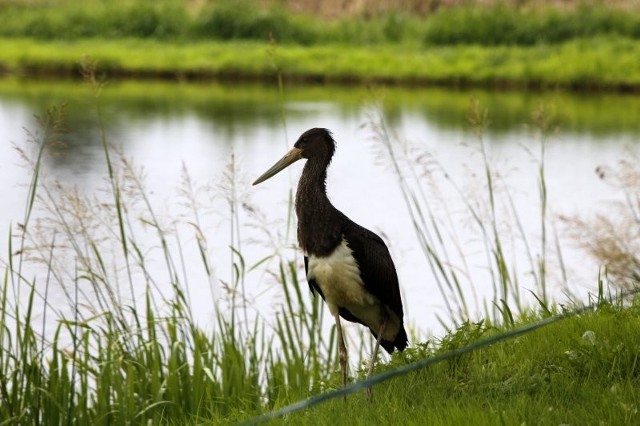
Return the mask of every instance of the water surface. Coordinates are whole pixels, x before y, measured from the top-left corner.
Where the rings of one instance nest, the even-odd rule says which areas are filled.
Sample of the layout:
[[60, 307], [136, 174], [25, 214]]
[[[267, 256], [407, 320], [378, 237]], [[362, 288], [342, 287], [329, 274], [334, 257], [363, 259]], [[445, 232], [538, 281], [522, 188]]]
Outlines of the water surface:
[[[549, 236], [548, 292], [554, 300], [566, 300], [566, 292], [582, 297], [595, 287], [599, 265], [585, 256], [566, 236], [556, 216], [603, 212], [620, 195], [594, 172], [599, 165], [613, 165], [636, 146], [640, 129], [640, 98], [624, 95], [466, 91], [420, 88], [286, 87], [282, 94], [274, 86], [136, 82], [108, 83], [98, 97], [80, 82], [1, 80], [0, 85], [0, 125], [4, 142], [0, 149], [0, 179], [4, 201], [0, 216], [5, 228], [0, 234], [0, 245], [7, 248], [7, 234], [22, 221], [31, 173], [21, 162], [16, 147], [33, 157], [38, 147], [29, 141], [38, 131], [36, 116], [44, 117], [51, 106], [66, 105], [66, 132], [45, 152], [43, 175], [91, 197], [109, 200], [102, 136], [144, 173], [148, 197], [165, 223], [182, 218], [180, 189], [186, 172], [204, 191], [200, 206], [208, 221], [205, 230], [210, 241], [214, 280], [204, 276], [196, 251], [186, 257], [190, 294], [197, 318], [206, 324], [212, 317], [211, 293], [224, 299], [224, 285], [233, 282], [229, 244], [239, 246], [247, 264], [252, 265], [273, 251], [273, 243], [289, 248], [295, 244], [294, 232], [285, 232], [290, 192], [302, 168], [301, 163], [255, 188], [249, 184], [285, 152], [301, 132], [312, 127], [329, 127], [338, 143], [338, 151], [329, 171], [328, 188], [332, 202], [352, 219], [382, 235], [388, 241], [399, 272], [409, 322], [422, 334], [440, 328], [437, 317], [448, 318], [447, 304], [460, 304], [453, 293], [439, 290], [419, 243], [389, 157], [371, 127], [378, 113], [392, 135], [397, 152], [405, 152], [406, 177], [414, 189], [423, 191], [434, 216], [451, 227], [441, 230], [457, 234], [447, 245], [452, 256], [448, 261], [461, 271], [470, 316], [482, 315], [496, 295], [487, 266], [486, 251], [464, 203], [477, 204], [487, 214], [482, 143], [496, 177], [503, 208], [509, 199], [529, 239], [534, 258], [540, 254], [541, 219], [538, 173], [542, 140], [532, 127], [532, 115], [544, 105], [553, 119], [545, 141], [544, 168], [548, 192], [548, 234], [557, 229], [567, 271], [566, 280], [556, 259], [554, 236]], [[257, 269], [243, 283], [254, 310], [267, 317], [273, 310], [273, 301], [282, 300], [270, 274]], [[524, 299], [529, 299], [527, 290], [537, 291], [530, 266], [516, 244], [505, 257], [513, 262]], [[479, 140], [465, 118], [471, 97], [488, 109], [488, 126]], [[521, 239], [508, 210], [501, 211], [498, 223], [506, 241]], [[232, 187], [239, 214], [234, 216], [227, 201]], [[301, 266], [301, 257], [291, 248], [284, 253]], [[43, 273], [33, 266], [32, 274]], [[452, 181], [461, 192], [453, 191]]]

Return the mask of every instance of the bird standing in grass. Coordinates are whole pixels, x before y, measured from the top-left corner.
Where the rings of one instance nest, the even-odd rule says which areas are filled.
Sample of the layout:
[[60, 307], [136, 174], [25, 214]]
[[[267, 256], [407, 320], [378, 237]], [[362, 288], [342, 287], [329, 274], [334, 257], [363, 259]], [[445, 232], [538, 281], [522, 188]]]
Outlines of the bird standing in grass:
[[330, 132], [323, 128], [313, 128], [303, 133], [288, 153], [255, 181], [253, 185], [263, 182], [298, 160], [307, 159], [296, 192], [295, 207], [298, 220], [297, 235], [299, 246], [303, 250], [306, 275], [311, 291], [319, 293], [335, 319], [343, 385], [347, 384], [347, 353], [339, 317], [349, 321], [359, 323], [369, 328], [376, 340], [375, 346], [367, 378], [371, 375], [380, 345], [390, 354], [396, 349], [403, 351], [407, 345], [407, 336], [403, 323], [403, 309], [396, 270], [387, 246], [379, 236], [354, 222], [332, 205], [326, 194], [326, 183], [327, 169], [335, 152], [336, 144]]

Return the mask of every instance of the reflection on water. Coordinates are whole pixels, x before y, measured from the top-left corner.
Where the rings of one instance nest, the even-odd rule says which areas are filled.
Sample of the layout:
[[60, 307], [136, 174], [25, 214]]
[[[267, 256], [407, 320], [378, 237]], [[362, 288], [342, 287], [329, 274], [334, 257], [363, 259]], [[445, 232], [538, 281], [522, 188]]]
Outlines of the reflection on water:
[[[49, 106], [66, 104], [66, 132], [58, 137], [59, 144], [45, 155], [45, 174], [95, 197], [102, 197], [106, 173], [101, 137], [145, 171], [148, 193], [160, 212], [172, 219], [170, 205], [178, 203], [177, 188], [184, 179], [183, 166], [195, 181], [216, 189], [204, 207], [217, 215], [209, 229], [217, 279], [230, 282], [229, 252], [231, 220], [225, 200], [224, 178], [233, 157], [236, 168], [236, 194], [246, 206], [259, 208], [274, 229], [285, 228], [289, 190], [300, 171], [299, 167], [255, 189], [249, 183], [284, 153], [301, 132], [311, 127], [329, 127], [338, 141], [338, 151], [329, 173], [328, 187], [333, 203], [359, 223], [385, 235], [395, 256], [405, 296], [409, 321], [425, 332], [439, 326], [435, 316], [447, 316], [445, 295], [439, 294], [429, 267], [419, 245], [396, 180], [379, 144], [373, 141], [367, 106], [375, 101], [400, 150], [404, 141], [413, 144], [408, 156], [435, 174], [417, 186], [433, 197], [429, 183], [455, 181], [471, 203], [474, 193], [482, 193], [483, 166], [478, 144], [465, 119], [471, 96], [488, 109], [490, 124], [483, 138], [501, 184], [510, 191], [498, 194], [512, 200], [528, 235], [536, 241], [540, 233], [537, 163], [540, 144], [525, 124], [542, 104], [553, 113], [553, 131], [546, 145], [545, 171], [549, 194], [550, 215], [589, 212], [614, 196], [592, 171], [600, 164], [614, 162], [623, 155], [622, 146], [634, 144], [640, 131], [640, 97], [605, 94], [527, 93], [388, 88], [372, 90], [353, 87], [286, 87], [282, 94], [274, 86], [135, 82], [109, 83], [95, 99], [90, 90], [78, 82], [55, 82], [0, 80], [0, 121], [4, 142], [0, 151], [0, 179], [6, 205], [0, 216], [5, 227], [20, 221], [26, 195], [29, 171], [18, 166], [19, 160], [10, 143], [33, 154], [35, 148], [24, 129], [38, 130], [33, 114], [43, 116]], [[432, 206], [436, 215], [450, 215], [461, 246], [450, 249], [468, 254], [465, 282], [473, 283], [470, 311], [485, 311], [484, 300], [494, 296], [477, 237], [470, 234], [470, 219], [464, 215], [464, 197], [446, 192]], [[569, 282], [552, 284], [551, 292], [558, 300], [566, 289], [580, 296], [595, 285], [598, 266], [585, 267], [584, 256], [563, 239], [564, 253], [571, 272]], [[255, 228], [247, 227], [240, 232], [243, 254], [250, 265], [258, 261], [266, 252]], [[207, 321], [211, 314], [206, 284], [195, 285], [192, 291], [199, 317]], [[259, 304], [268, 276], [264, 275], [248, 289]], [[520, 271], [523, 292], [534, 289], [527, 264]], [[0, 246], [7, 247], [6, 231], [0, 233]], [[520, 262], [514, 253], [507, 258]]]

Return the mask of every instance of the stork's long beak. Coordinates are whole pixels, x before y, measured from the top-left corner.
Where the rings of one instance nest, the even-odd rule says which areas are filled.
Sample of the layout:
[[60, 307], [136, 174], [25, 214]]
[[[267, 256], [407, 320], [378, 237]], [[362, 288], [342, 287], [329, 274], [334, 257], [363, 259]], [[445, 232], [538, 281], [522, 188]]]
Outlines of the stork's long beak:
[[253, 183], [254, 186], [268, 179], [296, 161], [302, 158], [302, 149], [294, 147], [286, 153], [284, 157], [283, 157], [257, 179]]

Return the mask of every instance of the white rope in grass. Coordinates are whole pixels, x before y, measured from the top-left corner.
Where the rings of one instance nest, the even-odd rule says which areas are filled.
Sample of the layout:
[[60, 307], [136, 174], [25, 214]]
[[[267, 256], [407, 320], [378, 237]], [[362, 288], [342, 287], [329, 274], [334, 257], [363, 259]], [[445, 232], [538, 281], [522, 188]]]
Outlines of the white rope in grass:
[[[340, 388], [332, 391], [323, 393], [289, 405], [277, 410], [252, 418], [240, 423], [241, 426], [254, 425], [285, 416], [295, 412], [310, 408], [323, 402], [363, 390], [371, 386], [443, 361], [496, 343], [522, 335], [553, 323], [579, 314], [597, 307], [598, 303], [580, 307], [573, 310], [554, 315], [524, 326], [512, 329], [501, 334], [482, 339], [463, 347], [432, 357], [377, 374], [369, 378]], [[623, 298], [640, 293], [640, 288], [629, 292], [621, 293], [619, 297]]]

